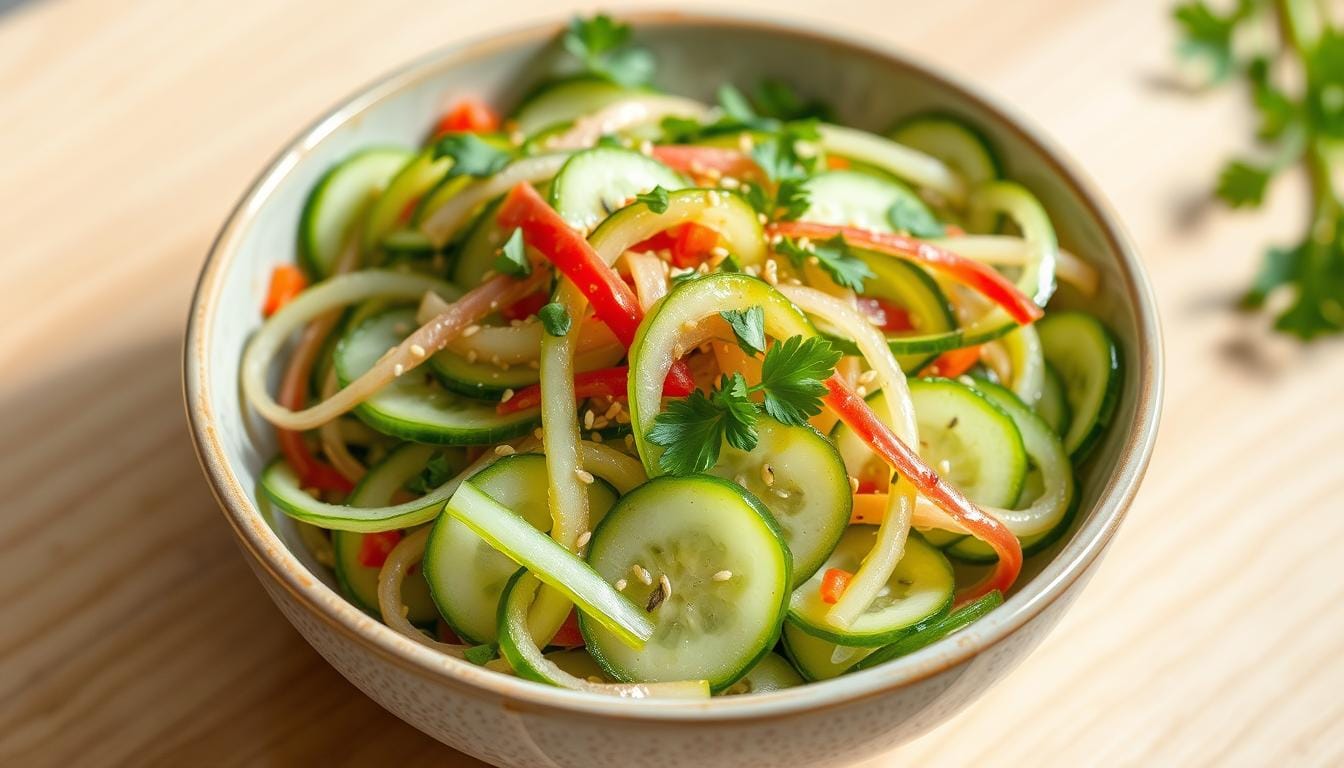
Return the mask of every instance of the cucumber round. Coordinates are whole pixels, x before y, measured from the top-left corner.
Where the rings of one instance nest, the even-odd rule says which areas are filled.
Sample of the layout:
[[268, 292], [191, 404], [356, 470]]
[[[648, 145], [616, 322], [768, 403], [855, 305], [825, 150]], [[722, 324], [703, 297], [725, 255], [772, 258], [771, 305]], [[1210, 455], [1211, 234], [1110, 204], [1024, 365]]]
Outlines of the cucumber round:
[[[610, 583], [626, 580], [624, 594], [641, 606], [653, 605], [654, 633], [641, 650], [635, 649], [582, 613], [579, 623], [590, 653], [614, 678], [631, 683], [705, 679], [713, 691], [723, 691], [743, 676], [776, 644], [789, 597], [791, 558], [783, 536], [763, 504], [735, 484], [705, 474], [681, 477], [662, 476], [643, 484], [622, 498], [593, 533], [587, 558], [595, 570]], [[672, 592], [659, 602], [654, 594], [664, 595], [661, 577], [666, 576]], [[647, 570], [652, 585], [644, 584], [634, 566]]]
[[605, 219], [637, 195], [661, 186], [670, 191], [690, 186], [680, 175], [658, 162], [636, 151], [611, 147], [598, 147], [576, 153], [565, 163], [551, 185], [550, 203], [571, 227], [586, 233], [591, 232]]
[[923, 269], [913, 264], [882, 254], [860, 250], [856, 252], [876, 276], [865, 283], [863, 296], [888, 302], [906, 311], [914, 328], [908, 331], [885, 332], [888, 344], [906, 374], [915, 374], [943, 351], [938, 344], [928, 345], [927, 338], [956, 331], [957, 321], [950, 303], [934, 279]]
[[771, 692], [804, 684], [805, 680], [787, 659], [776, 653], [768, 653], [743, 677], [723, 692], [723, 695], [742, 695]]
[[928, 113], [904, 119], [890, 131], [889, 136], [892, 140], [941, 160], [962, 177], [968, 188], [973, 188], [984, 182], [999, 178], [1002, 174], [1001, 164], [990, 143], [979, 130], [960, 118], [944, 113]]
[[495, 216], [503, 200], [502, 196], [486, 204], [467, 227], [465, 234], [456, 249], [456, 259], [453, 264], [451, 277], [454, 283], [465, 288], [475, 287], [481, 283], [483, 275], [491, 268], [510, 232], [504, 230], [496, 223]]
[[787, 621], [783, 629], [782, 638], [785, 649], [798, 671], [809, 681], [815, 682], [837, 677], [878, 649], [865, 647], [843, 646], [807, 633], [792, 621]]
[[1121, 380], [1121, 367], [1119, 349], [1112, 335], [1097, 318], [1082, 312], [1050, 313], [1037, 324], [1046, 360], [1059, 374], [1072, 417], [1063, 439], [1065, 448], [1076, 461], [1085, 458], [1109, 424], [1118, 405]]
[[826, 620], [831, 605], [822, 600], [821, 587], [825, 571], [834, 568], [854, 573], [875, 544], [878, 526], [852, 525], [819, 572], [792, 593], [789, 609], [789, 620], [806, 632], [840, 645], [871, 647], [890, 643], [911, 626], [946, 611], [951, 605], [955, 588], [955, 579], [952, 567], [940, 551], [927, 543], [917, 534], [909, 535], [903, 555], [877, 599], [847, 628], [837, 627]]
[[858, 672], [914, 652], [968, 626], [983, 617], [1003, 603], [1001, 592], [994, 591], [952, 613], [919, 624], [906, 635], [895, 642], [875, 651], [857, 662], [851, 669]]
[[[430, 444], [479, 445], [501, 442], [530, 432], [539, 420], [538, 409], [532, 409], [505, 415], [497, 414], [495, 404], [463, 398], [444, 389], [429, 370], [416, 370], [395, 379], [353, 410], [357, 417], [378, 431], [408, 440]], [[345, 333], [334, 351], [334, 364], [339, 382], [344, 386], [371, 368], [379, 358], [417, 327], [414, 308], [397, 308], [374, 315]]]
[[452, 163], [452, 159], [448, 157], [435, 159], [433, 148], [428, 148], [410, 157], [388, 183], [385, 190], [371, 207], [363, 231], [363, 249], [365, 253], [372, 253], [381, 247], [385, 238], [395, 230], [408, 206], [414, 205], [444, 177]]
[[[921, 379], [908, 382], [920, 435], [919, 454], [931, 467], [975, 502], [984, 505], [1009, 508], [1015, 505], [1021, 493], [1029, 465], [1022, 438], [1012, 418], [983, 395], [962, 383], [946, 379]], [[861, 481], [884, 487], [889, 479], [890, 470], [853, 431], [841, 422], [833, 429], [831, 437], [845, 462], [849, 473]], [[880, 392], [866, 398], [869, 406], [879, 413], [886, 413], [885, 397]]]
[[544, 85], [532, 92], [515, 111], [512, 117], [519, 131], [528, 136], [557, 125], [571, 122], [579, 117], [635, 95], [641, 91], [616, 84], [608, 80], [595, 77], [581, 76]]
[[298, 257], [300, 261], [313, 276], [320, 278], [329, 276], [358, 219], [394, 176], [415, 153], [399, 148], [374, 148], [357, 152], [333, 167], [320, 179], [307, 198], [300, 217]]
[[594, 682], [614, 682], [606, 672], [592, 657], [584, 648], [575, 648], [551, 652], [544, 654], [545, 658], [555, 664], [563, 671], [571, 675]]
[[868, 230], [887, 232], [894, 231], [887, 213], [896, 205], [907, 206], [929, 221], [937, 221], [932, 213], [914, 191], [904, 184], [889, 176], [852, 170], [838, 170], [818, 173], [803, 184], [809, 195], [809, 207], [800, 218], [805, 221], [842, 226], [853, 226]]
[[[450, 515], [441, 515], [435, 524], [426, 546], [423, 569], [434, 602], [448, 623], [460, 637], [477, 644], [492, 643], [498, 639], [497, 610], [504, 585], [518, 568], [515, 562], [489, 545], [462, 522]], [[522, 517], [541, 532], [548, 532], [553, 524], [547, 495], [548, 481], [545, 458], [542, 454], [516, 454], [499, 459], [471, 477], [471, 482], [498, 502]], [[600, 520], [617, 500], [617, 493], [608, 483], [598, 478], [587, 490], [590, 513], [595, 521]]]
[[[388, 457], [370, 469], [351, 494], [347, 502], [350, 506], [363, 508], [384, 506], [390, 503], [395, 493], [422, 472], [436, 451], [432, 447], [406, 444], [393, 451]], [[377, 591], [380, 567], [363, 565], [359, 558], [366, 533], [336, 530], [332, 534], [335, 574], [343, 593], [362, 610], [376, 617], [380, 614]], [[403, 580], [402, 599], [408, 610], [407, 618], [413, 623], [422, 626], [433, 624], [440, 616], [430, 596], [422, 566]]]
[[709, 473], [735, 482], [748, 490], [767, 507], [782, 531], [793, 558], [793, 587], [812, 576], [839, 540], [848, 524], [852, 506], [852, 497], [844, 463], [829, 440], [809, 426], [788, 426], [768, 418], [758, 419], [758, 444], [754, 450], [745, 452], [724, 444], [719, 460]]
[[1045, 371], [1040, 402], [1036, 405], [1036, 412], [1056, 433], [1062, 437], [1067, 434], [1071, 420], [1071, 414], [1065, 393], [1063, 381], [1058, 372], [1047, 363], [1045, 367]]

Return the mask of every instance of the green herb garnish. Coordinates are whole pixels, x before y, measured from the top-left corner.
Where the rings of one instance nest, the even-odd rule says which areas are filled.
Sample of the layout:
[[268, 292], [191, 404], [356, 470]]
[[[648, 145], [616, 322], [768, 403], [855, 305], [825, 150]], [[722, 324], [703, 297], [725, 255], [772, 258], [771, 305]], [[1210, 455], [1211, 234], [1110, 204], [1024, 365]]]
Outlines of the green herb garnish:
[[764, 311], [761, 306], [753, 306], [742, 310], [728, 310], [722, 311], [718, 314], [728, 323], [734, 334], [736, 340], [741, 349], [749, 355], [759, 354], [765, 350]]
[[798, 241], [787, 237], [781, 239], [774, 247], [775, 251], [788, 256], [794, 266], [801, 269], [805, 263], [814, 258], [818, 266], [822, 269], [839, 285], [859, 292], [863, 291], [864, 281], [875, 276], [868, 264], [855, 256], [841, 234], [820, 243], [809, 243], [805, 246]]
[[434, 148], [434, 159], [450, 157], [453, 161], [445, 176], [450, 179], [462, 176], [485, 177], [495, 174], [508, 164], [513, 158], [512, 154], [489, 143], [471, 133], [454, 133], [445, 136], [438, 141]]
[[907, 232], [914, 237], [924, 238], [941, 237], [947, 233], [944, 225], [935, 218], [929, 210], [917, 202], [903, 198], [898, 198], [887, 211], [888, 221], [895, 230]]
[[493, 262], [493, 268], [500, 273], [519, 278], [528, 277], [532, 272], [532, 266], [526, 256], [525, 245], [521, 228], [515, 228], [505, 242]]
[[627, 86], [646, 85], [652, 78], [655, 68], [654, 58], [647, 49], [630, 44], [632, 31], [629, 25], [616, 21], [603, 13], [587, 19], [574, 17], [561, 40], [564, 48], [582, 63], [587, 73]]
[[656, 214], [660, 214], [665, 213], [669, 205], [669, 192], [660, 185], [648, 192], [636, 195], [636, 201], [646, 204], [651, 211]]
[[571, 327], [571, 318], [565, 307], [558, 303], [552, 302], [541, 307], [537, 314], [547, 334], [553, 337], [561, 337], [566, 335]]

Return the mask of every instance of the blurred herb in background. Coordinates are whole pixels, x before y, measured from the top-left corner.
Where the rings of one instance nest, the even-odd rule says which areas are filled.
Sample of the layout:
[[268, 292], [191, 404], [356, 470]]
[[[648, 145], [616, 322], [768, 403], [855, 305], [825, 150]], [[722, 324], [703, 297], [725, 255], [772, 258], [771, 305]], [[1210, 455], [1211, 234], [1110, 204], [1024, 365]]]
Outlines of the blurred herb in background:
[[1179, 52], [1208, 66], [1210, 85], [1237, 78], [1246, 87], [1260, 120], [1255, 137], [1261, 149], [1255, 157], [1231, 159], [1220, 172], [1215, 192], [1230, 208], [1260, 207], [1271, 179], [1288, 169], [1301, 166], [1310, 181], [1311, 216], [1301, 243], [1268, 249], [1252, 285], [1240, 300], [1247, 309], [1260, 309], [1273, 294], [1285, 293], [1290, 301], [1274, 322], [1277, 329], [1307, 339], [1344, 330], [1344, 209], [1334, 176], [1344, 179], [1344, 32], [1331, 21], [1325, 0], [1239, 0], [1227, 10], [1217, 11], [1201, 0], [1178, 5], [1173, 13], [1182, 35]]

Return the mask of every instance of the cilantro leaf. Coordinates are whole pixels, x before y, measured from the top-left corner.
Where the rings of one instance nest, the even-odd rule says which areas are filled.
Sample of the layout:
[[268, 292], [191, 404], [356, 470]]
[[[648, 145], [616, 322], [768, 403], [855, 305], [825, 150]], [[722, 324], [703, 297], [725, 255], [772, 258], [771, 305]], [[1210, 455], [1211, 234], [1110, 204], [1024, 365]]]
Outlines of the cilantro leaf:
[[942, 237], [946, 231], [944, 225], [935, 218], [928, 208], [917, 201], [899, 196], [887, 211], [888, 221], [894, 229], [907, 232], [912, 236], [921, 238]]
[[774, 247], [777, 252], [788, 256], [794, 266], [801, 269], [805, 263], [815, 258], [817, 265], [821, 268], [840, 286], [862, 292], [865, 280], [875, 276], [868, 264], [855, 256], [841, 235], [836, 236], [821, 243], [809, 243], [805, 248], [800, 242], [790, 238], [783, 238]]
[[511, 161], [512, 154], [489, 143], [472, 133], [454, 133], [443, 136], [434, 147], [434, 159], [450, 157], [453, 161], [445, 176], [450, 179], [465, 176], [483, 177], [495, 174]]
[[1292, 248], [1271, 248], [1265, 253], [1260, 269], [1255, 278], [1250, 289], [1242, 297], [1241, 304], [1243, 308], [1252, 309], [1261, 307], [1271, 292], [1294, 281], [1299, 274], [1302, 258], [1306, 250], [1305, 246], [1300, 245]]
[[716, 94], [719, 106], [729, 118], [743, 125], [750, 125], [756, 123], [759, 119], [753, 107], [742, 92], [733, 85], [725, 83], [719, 86]]
[[1180, 53], [1190, 57], [1202, 57], [1211, 64], [1214, 81], [1224, 79], [1233, 69], [1234, 61], [1232, 46], [1232, 35], [1238, 23], [1249, 10], [1243, 12], [1243, 7], [1250, 6], [1249, 2], [1241, 2], [1238, 8], [1226, 15], [1218, 15], [1202, 0], [1194, 0], [1177, 6], [1173, 11], [1173, 16], [1182, 33], [1182, 39], [1179, 45]]
[[784, 424], [801, 425], [822, 409], [820, 399], [827, 391], [823, 381], [831, 375], [842, 354], [821, 336], [806, 338], [795, 336], [776, 343], [767, 351], [762, 367], [760, 388], [765, 392], [764, 407], [769, 415]]
[[495, 646], [487, 644], [468, 647], [463, 653], [466, 660], [478, 666], [483, 666], [496, 657], [496, 650]]
[[777, 218], [787, 221], [799, 219], [811, 206], [810, 192], [805, 185], [805, 180], [790, 178], [781, 181], [778, 185], [773, 213], [777, 213]]
[[758, 435], [755, 428], [757, 416], [757, 407], [749, 398], [749, 390], [745, 379], [741, 373], [734, 373], [731, 377], [725, 374], [721, 379], [719, 389], [713, 394], [713, 401], [723, 412], [724, 437], [730, 445], [739, 450], [750, 451], [757, 445]]
[[659, 468], [670, 474], [689, 474], [706, 471], [717, 462], [725, 432], [725, 414], [718, 404], [697, 390], [687, 397], [669, 402], [665, 410], [658, 414], [647, 436], [648, 441], [665, 449], [659, 459]]
[[649, 193], [636, 194], [636, 201], [645, 203], [652, 212], [656, 214], [660, 214], [665, 213], [669, 205], [669, 192], [660, 185], [653, 188]]
[[830, 120], [834, 112], [826, 103], [817, 100], [805, 101], [788, 85], [778, 80], [766, 79], [759, 82], [753, 93], [753, 102], [760, 115], [785, 121], [799, 120], [809, 118]]
[[798, 122], [785, 125], [772, 135], [754, 145], [751, 152], [752, 158], [772, 181], [778, 182], [784, 179], [806, 177], [815, 170], [817, 159], [816, 154], [800, 152], [799, 147], [800, 142], [816, 140], [819, 136], [814, 123], [808, 122]]
[[572, 322], [569, 314], [565, 307], [558, 303], [552, 302], [543, 306], [537, 313], [547, 334], [554, 337], [563, 337], [569, 332]]
[[500, 273], [519, 278], [528, 277], [532, 272], [532, 266], [526, 256], [524, 240], [521, 228], [515, 228], [500, 249], [499, 253], [492, 263], [493, 268]]
[[605, 78], [622, 85], [633, 86], [647, 84], [652, 77], [655, 67], [655, 62], [651, 53], [643, 48], [630, 46], [631, 30], [629, 25], [615, 21], [605, 14], [598, 14], [588, 19], [577, 17], [573, 18], [562, 38], [563, 48], [582, 62], [587, 73]]
[[1233, 160], [1226, 165], [1220, 174], [1215, 194], [1232, 207], [1258, 207], [1261, 203], [1267, 186], [1272, 174], [1271, 170], [1254, 166], [1241, 160]]
[[749, 355], [759, 354], [765, 350], [764, 311], [761, 306], [752, 306], [742, 310], [727, 310], [719, 312], [720, 316], [729, 324], [740, 348]]
[[411, 492], [423, 494], [431, 492], [441, 486], [460, 471], [463, 467], [463, 455], [454, 455], [455, 460], [451, 461], [447, 451], [439, 453], [430, 459], [423, 470], [404, 485]]

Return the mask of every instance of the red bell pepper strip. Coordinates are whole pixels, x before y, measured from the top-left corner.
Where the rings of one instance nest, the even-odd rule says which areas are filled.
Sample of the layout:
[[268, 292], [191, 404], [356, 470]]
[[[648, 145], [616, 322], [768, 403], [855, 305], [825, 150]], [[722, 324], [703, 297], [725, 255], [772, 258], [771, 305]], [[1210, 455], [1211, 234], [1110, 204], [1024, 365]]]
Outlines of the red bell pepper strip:
[[483, 101], [474, 97], [467, 97], [459, 101], [441, 117], [435, 128], [435, 137], [450, 132], [464, 132], [483, 133], [497, 131], [501, 122], [497, 113]]
[[738, 178], [760, 173], [759, 165], [749, 155], [736, 149], [679, 145], [659, 145], [652, 148], [652, 156], [661, 163], [680, 172], [701, 176], [714, 171], [720, 175]]
[[854, 576], [852, 572], [837, 568], [830, 568], [824, 572], [819, 592], [822, 601], [828, 604], [834, 604], [838, 602]]
[[573, 610], [551, 640], [550, 645], [568, 648], [577, 648], [585, 645], [585, 641], [581, 633], [578, 621], [578, 610]]
[[892, 333], [915, 330], [908, 311], [882, 298], [857, 297], [856, 301], [858, 310], [873, 324], [885, 333]]
[[549, 300], [549, 292], [542, 290], [528, 295], [501, 310], [501, 315], [507, 320], [522, 320], [537, 313]]
[[274, 268], [271, 276], [265, 301], [262, 310], [264, 316], [269, 317], [274, 314], [286, 304], [301, 293], [307, 286], [307, 281], [302, 271], [294, 265], [283, 264]]
[[974, 345], [944, 352], [920, 371], [920, 376], [935, 376], [949, 378], [954, 378], [965, 373], [973, 367], [980, 359], [980, 345]]
[[901, 476], [913, 483], [918, 492], [942, 509], [968, 531], [988, 544], [999, 557], [994, 569], [984, 580], [963, 590], [957, 599], [961, 604], [978, 598], [996, 589], [1006, 593], [1020, 573], [1023, 557], [1019, 540], [1002, 522], [979, 509], [954, 487], [947, 483], [898, 437], [840, 377], [834, 375], [825, 382], [828, 392], [822, 401]]
[[630, 250], [639, 252], [667, 250], [669, 254], [671, 263], [675, 266], [683, 269], [697, 266], [709, 257], [714, 247], [718, 245], [719, 237], [715, 230], [693, 222], [689, 222], [658, 233], [634, 246]]
[[[520, 228], [527, 244], [538, 250], [588, 298], [598, 319], [607, 325], [620, 342], [628, 348], [633, 343], [643, 312], [633, 291], [614, 269], [605, 263], [585, 238], [569, 227], [562, 217], [526, 182], [520, 182], [507, 195], [497, 215], [498, 224], [505, 229]], [[676, 388], [694, 388], [693, 377], [684, 362], [675, 362], [668, 374]]]
[[371, 568], [381, 568], [392, 550], [402, 538], [402, 533], [396, 530], [367, 533], [362, 536], [358, 555], [358, 560], [361, 565]]
[[[628, 369], [625, 365], [580, 373], [574, 377], [576, 399], [583, 399], [595, 397], [626, 397], [628, 381]], [[501, 402], [497, 407], [497, 413], [508, 414], [539, 406], [541, 402], [541, 392], [540, 385], [531, 385], [518, 391], [509, 400]], [[671, 397], [682, 397], [690, 394], [694, 387], [685, 387], [682, 382], [669, 376], [664, 383], [664, 395]]]
[[[316, 458], [309, 449], [302, 432], [277, 428], [277, 441], [282, 454], [299, 479], [301, 486], [348, 494], [353, 488], [353, 483], [332, 466]], [[321, 339], [321, 335], [313, 335], [310, 330], [302, 339], [282, 377], [278, 399], [280, 404], [292, 410], [301, 410], [306, 402], [307, 386], [312, 367]]]
[[945, 249], [917, 239], [897, 234], [874, 232], [854, 227], [847, 227], [804, 222], [777, 222], [770, 225], [768, 234], [792, 237], [805, 237], [818, 241], [840, 235], [849, 243], [933, 267], [946, 274], [951, 278], [984, 295], [987, 299], [1003, 308], [1019, 324], [1026, 325], [1042, 317], [1044, 312], [1031, 298], [1025, 295], [1005, 277], [987, 265], [958, 255]]

